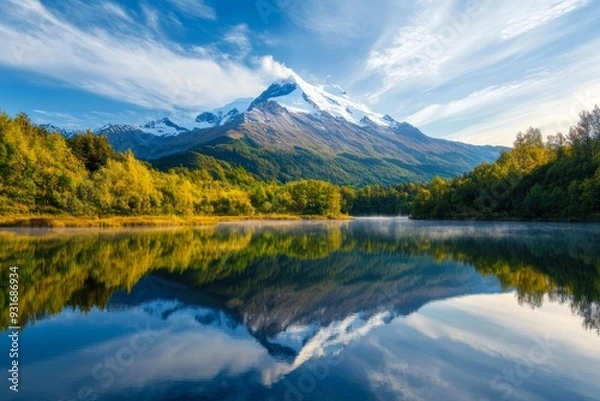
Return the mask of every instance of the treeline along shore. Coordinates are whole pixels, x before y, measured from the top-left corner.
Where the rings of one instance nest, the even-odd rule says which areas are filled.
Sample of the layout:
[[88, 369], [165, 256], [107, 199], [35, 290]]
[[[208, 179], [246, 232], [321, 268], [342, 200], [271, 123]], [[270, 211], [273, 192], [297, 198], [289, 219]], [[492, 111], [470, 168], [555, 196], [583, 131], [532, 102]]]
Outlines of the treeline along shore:
[[132, 152], [116, 153], [105, 137], [88, 131], [67, 138], [36, 125], [23, 113], [13, 117], [0, 112], [0, 225], [100, 226], [210, 224], [229, 219], [259, 219], [340, 218], [363, 215], [407, 215], [419, 219], [600, 221], [600, 110], [597, 105], [592, 111], [583, 111], [578, 122], [565, 134], [550, 135], [545, 142], [539, 129], [532, 128], [518, 134], [513, 148], [502, 153], [497, 161], [480, 165], [470, 172], [451, 178], [436, 177], [429, 182], [400, 183], [391, 186], [371, 185], [361, 187], [337, 186], [325, 181], [310, 179], [290, 182], [262, 181], [241, 167], [198, 153], [194, 169], [180, 167], [162, 171], [135, 157]]

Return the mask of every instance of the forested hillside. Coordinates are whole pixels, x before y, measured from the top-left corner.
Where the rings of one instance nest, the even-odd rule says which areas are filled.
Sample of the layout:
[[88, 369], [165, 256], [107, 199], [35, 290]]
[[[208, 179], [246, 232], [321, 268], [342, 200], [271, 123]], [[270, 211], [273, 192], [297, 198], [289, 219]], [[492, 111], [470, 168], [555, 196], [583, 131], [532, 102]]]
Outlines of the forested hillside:
[[[131, 150], [138, 159], [147, 161], [157, 168], [167, 170], [173, 167], [194, 167], [194, 154], [207, 155], [244, 169], [264, 181], [276, 180], [283, 183], [303, 179], [319, 179], [338, 185], [362, 186], [367, 185], [394, 185], [401, 183], [430, 180], [437, 175], [447, 178], [469, 171], [481, 163], [494, 161], [505, 148], [496, 146], [478, 146], [430, 137], [411, 124], [372, 111], [365, 105], [353, 100], [344, 92], [329, 93], [321, 86], [311, 85], [295, 74], [286, 79], [276, 81], [252, 101], [235, 102], [216, 110], [202, 112], [188, 129], [178, 126], [166, 118], [140, 126], [118, 124], [104, 126], [97, 132], [105, 134], [113, 147], [119, 151]], [[168, 135], [157, 135], [156, 126], [162, 126]]]
[[284, 185], [273, 182], [261, 182], [244, 170], [207, 156], [197, 156], [197, 169], [192, 170], [180, 168], [161, 173], [135, 158], [131, 152], [118, 153], [113, 150], [104, 136], [97, 136], [90, 132], [83, 133], [68, 139], [34, 124], [23, 113], [13, 118], [0, 112], [0, 215], [55, 214], [68, 214], [77, 216], [194, 215], [252, 215], [258, 213], [282, 213], [335, 216], [340, 214], [341, 200], [339, 190], [327, 182], [312, 180], [290, 182]]
[[560, 133], [548, 137], [545, 144], [539, 129], [530, 128], [524, 133], [519, 133], [512, 150], [503, 153], [495, 163], [480, 165], [470, 173], [451, 179], [434, 178], [428, 185], [418, 189], [411, 208], [412, 216], [419, 219], [505, 219], [577, 221], [600, 220], [600, 109], [597, 105], [591, 112], [585, 111], [581, 113], [579, 122], [571, 128], [566, 136]]

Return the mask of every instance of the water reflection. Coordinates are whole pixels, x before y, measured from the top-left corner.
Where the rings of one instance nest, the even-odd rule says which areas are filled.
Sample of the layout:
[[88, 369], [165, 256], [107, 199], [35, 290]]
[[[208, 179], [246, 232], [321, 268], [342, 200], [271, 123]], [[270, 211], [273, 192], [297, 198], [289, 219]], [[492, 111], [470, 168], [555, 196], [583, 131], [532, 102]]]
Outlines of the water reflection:
[[[166, 230], [90, 231], [63, 230], [55, 232], [13, 230], [0, 232], [0, 263], [5, 266], [18, 265], [22, 276], [21, 309], [26, 322], [61, 312], [67, 305], [88, 312], [94, 307], [105, 308], [116, 291], [130, 292], [143, 276], [151, 274], [168, 281], [185, 283], [205, 298], [209, 296], [245, 319], [244, 324], [271, 336], [294, 322], [307, 323], [316, 319], [326, 323], [353, 312], [391, 309], [405, 315], [432, 299], [496, 290], [497, 281], [505, 291], [516, 287], [519, 301], [535, 307], [540, 306], [545, 295], [551, 299], [569, 303], [588, 328], [598, 330], [600, 319], [597, 304], [600, 299], [600, 231], [597, 226], [484, 223], [418, 223], [402, 220], [364, 220], [348, 223], [254, 223], [223, 225], [216, 228]], [[6, 298], [0, 298], [0, 322], [7, 328]], [[8, 269], [0, 272], [0, 279], [6, 280]], [[480, 275], [489, 276], [494, 280], [481, 280]], [[146, 295], [151, 299], [154, 295], [151, 290]], [[270, 310], [267, 317], [260, 310]]]
[[[26, 325], [23, 336], [36, 352], [28, 358], [28, 377], [34, 378], [24, 399], [55, 400], [61, 397], [79, 399], [286, 399], [352, 399], [387, 398], [417, 381], [431, 393], [423, 399], [436, 399], [443, 395], [444, 374], [437, 378], [423, 373], [441, 362], [443, 353], [457, 354], [456, 341], [487, 355], [501, 356], [509, 366], [528, 349], [519, 349], [522, 337], [533, 336], [536, 328], [566, 318], [563, 312], [551, 316], [554, 305], [565, 304], [595, 339], [600, 327], [600, 226], [502, 223], [428, 223], [391, 219], [348, 222], [227, 224], [215, 228], [108, 231], [65, 230], [50, 232], [11, 230], [0, 232], [0, 263], [4, 266], [18, 265], [21, 276], [21, 314]], [[463, 354], [453, 369], [472, 376], [479, 366], [493, 378], [499, 361], [481, 362], [487, 358], [477, 354], [468, 363]], [[298, 381], [309, 371], [315, 380], [327, 370], [327, 381], [338, 393], [327, 395], [326, 385], [318, 391], [304, 391]], [[438, 349], [433, 361], [422, 355], [408, 359], [414, 347]], [[0, 297], [1, 326], [7, 328], [7, 300]], [[515, 332], [514, 324], [526, 325], [535, 322], [528, 334]], [[500, 396], [504, 393], [488, 385], [479, 393]], [[593, 366], [599, 356], [593, 353], [580, 366]], [[369, 381], [350, 388], [344, 378]], [[573, 354], [563, 351], [553, 353], [559, 360]], [[92, 391], [90, 397], [79, 397], [83, 387]], [[481, 384], [472, 377], [469, 385], [475, 388]], [[61, 371], [61, 381], [49, 373]], [[514, 345], [497, 345], [501, 338]], [[49, 348], [44, 346], [50, 338], [55, 343]]]

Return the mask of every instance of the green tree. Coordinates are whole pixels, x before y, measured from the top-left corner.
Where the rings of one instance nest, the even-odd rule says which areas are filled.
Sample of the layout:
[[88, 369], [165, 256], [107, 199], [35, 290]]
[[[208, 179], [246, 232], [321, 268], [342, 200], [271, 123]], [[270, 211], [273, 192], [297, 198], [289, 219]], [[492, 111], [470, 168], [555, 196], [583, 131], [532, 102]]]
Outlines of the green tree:
[[302, 214], [319, 215], [339, 215], [341, 212], [341, 196], [339, 190], [334, 185], [324, 181], [316, 180], [306, 180], [302, 181], [292, 182], [285, 185], [285, 186], [291, 197], [291, 211]]
[[74, 155], [82, 161], [89, 172], [95, 172], [101, 167], [106, 165], [109, 159], [116, 157], [116, 153], [112, 148], [105, 135], [95, 135], [89, 130], [81, 134], [78, 134], [67, 140], [68, 143]]

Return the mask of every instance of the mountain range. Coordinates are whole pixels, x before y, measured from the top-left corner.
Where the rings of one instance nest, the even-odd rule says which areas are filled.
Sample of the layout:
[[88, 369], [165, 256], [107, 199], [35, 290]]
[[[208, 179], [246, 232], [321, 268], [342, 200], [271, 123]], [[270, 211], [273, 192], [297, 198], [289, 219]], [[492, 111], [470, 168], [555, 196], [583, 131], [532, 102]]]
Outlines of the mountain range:
[[494, 146], [478, 146], [429, 137], [408, 123], [396, 121], [392, 116], [375, 113], [364, 104], [352, 100], [340, 87], [311, 85], [294, 73], [289, 78], [276, 81], [257, 97], [240, 99], [221, 108], [200, 113], [193, 122], [178, 125], [166, 117], [140, 126], [108, 124], [95, 132], [106, 136], [114, 148], [119, 151], [132, 150], [136, 157], [151, 162], [156, 168], [165, 169], [178, 166], [202, 167], [198, 154], [208, 155], [236, 166], [241, 166], [262, 179], [284, 181], [311, 178], [324, 179], [337, 184], [365, 185], [374, 183], [389, 184], [418, 180], [427, 180], [436, 175], [450, 177], [470, 170], [480, 163], [494, 161], [505, 148]]

